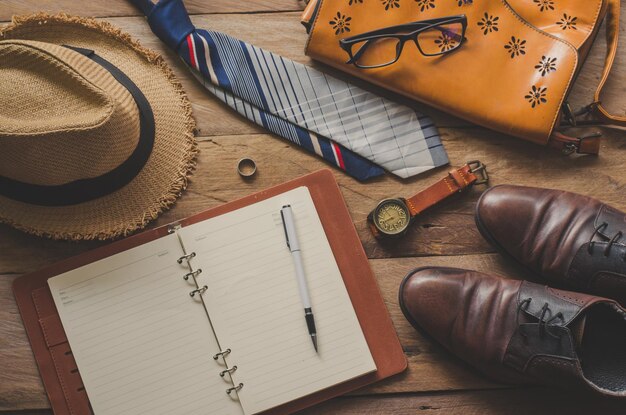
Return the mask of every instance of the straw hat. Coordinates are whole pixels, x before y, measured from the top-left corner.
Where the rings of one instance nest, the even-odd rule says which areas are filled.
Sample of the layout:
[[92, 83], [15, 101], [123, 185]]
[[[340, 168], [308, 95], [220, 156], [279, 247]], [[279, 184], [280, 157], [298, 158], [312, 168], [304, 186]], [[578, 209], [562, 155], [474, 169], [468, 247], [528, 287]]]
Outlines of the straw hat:
[[0, 211], [0, 221], [32, 234], [59, 239], [107, 239], [123, 236], [141, 228], [171, 206], [186, 187], [189, 174], [193, 168], [196, 151], [190, 105], [179, 82], [160, 56], [142, 47], [128, 35], [105, 22], [62, 15], [37, 15], [14, 18], [12, 24], [0, 31]]

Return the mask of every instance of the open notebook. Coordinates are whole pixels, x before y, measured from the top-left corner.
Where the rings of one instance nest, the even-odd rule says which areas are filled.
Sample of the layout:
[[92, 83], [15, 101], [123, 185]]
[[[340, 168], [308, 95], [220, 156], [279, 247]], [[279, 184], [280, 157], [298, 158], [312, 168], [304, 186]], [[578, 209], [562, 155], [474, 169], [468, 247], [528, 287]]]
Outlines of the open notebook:
[[[168, 235], [51, 278], [48, 283], [95, 414], [255, 414], [374, 371], [376, 367], [307, 187], [298, 188], [219, 216], [173, 230]], [[315, 352], [308, 333], [295, 277], [293, 260], [286, 245], [279, 209], [286, 204], [292, 204], [318, 333], [319, 353]], [[193, 252], [195, 256], [187, 261], [178, 259]], [[182, 277], [195, 271], [198, 276]]]

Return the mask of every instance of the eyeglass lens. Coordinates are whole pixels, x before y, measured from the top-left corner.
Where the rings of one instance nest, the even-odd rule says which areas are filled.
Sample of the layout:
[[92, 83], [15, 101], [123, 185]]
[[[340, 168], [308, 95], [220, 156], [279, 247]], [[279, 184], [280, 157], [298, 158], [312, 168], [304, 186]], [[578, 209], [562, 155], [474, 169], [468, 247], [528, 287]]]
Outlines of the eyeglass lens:
[[460, 46], [463, 38], [463, 25], [459, 22], [455, 22], [437, 25], [421, 32], [417, 35], [417, 41], [422, 52], [426, 55], [437, 55], [452, 51]]
[[382, 37], [380, 38], [370, 39], [355, 43], [352, 47], [353, 56], [358, 57], [356, 61], [357, 65], [364, 67], [375, 67], [388, 65], [396, 61], [400, 52], [400, 39], [393, 37]]

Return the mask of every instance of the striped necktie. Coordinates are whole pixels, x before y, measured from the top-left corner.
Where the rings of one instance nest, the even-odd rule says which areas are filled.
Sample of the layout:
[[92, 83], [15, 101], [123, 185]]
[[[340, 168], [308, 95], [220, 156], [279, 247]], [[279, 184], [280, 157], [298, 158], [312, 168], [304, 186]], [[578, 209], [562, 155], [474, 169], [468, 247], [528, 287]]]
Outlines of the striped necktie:
[[448, 163], [448, 158], [433, 122], [427, 117], [408, 107], [398, 104], [311, 68], [218, 32], [195, 29], [181, 0], [162, 0], [155, 5], [148, 0], [132, 0], [147, 15], [150, 26], [157, 36], [176, 51], [207, 89], [246, 118], [320, 156], [360, 180], [380, 175], [381, 167], [402, 178], [406, 178]]

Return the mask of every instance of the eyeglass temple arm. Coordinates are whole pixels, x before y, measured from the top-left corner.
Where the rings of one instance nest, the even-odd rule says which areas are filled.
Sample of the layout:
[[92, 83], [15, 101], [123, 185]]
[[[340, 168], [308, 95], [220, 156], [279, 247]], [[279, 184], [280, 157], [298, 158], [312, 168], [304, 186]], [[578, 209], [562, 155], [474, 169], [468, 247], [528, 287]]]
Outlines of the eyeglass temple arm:
[[396, 34], [400, 31], [407, 30], [413, 30], [437, 25], [438, 24], [447, 23], [462, 22], [466, 19], [465, 15], [458, 15], [454, 16], [451, 16], [431, 19], [393, 26], [388, 27], [367, 32], [341, 39], [340, 43], [344, 44], [360, 40], [364, 40], [377, 35]]
[[407, 24], [393, 26], [362, 33], [357, 35], [341, 39], [339, 43], [344, 43], [344, 44], [363, 40], [367, 40], [373, 37], [377, 37], [383, 35], [389, 35], [396, 34], [400, 31], [407, 30], [413, 30], [418, 29], [422, 27], [426, 27], [430, 25], [429, 23], [414, 22]]

